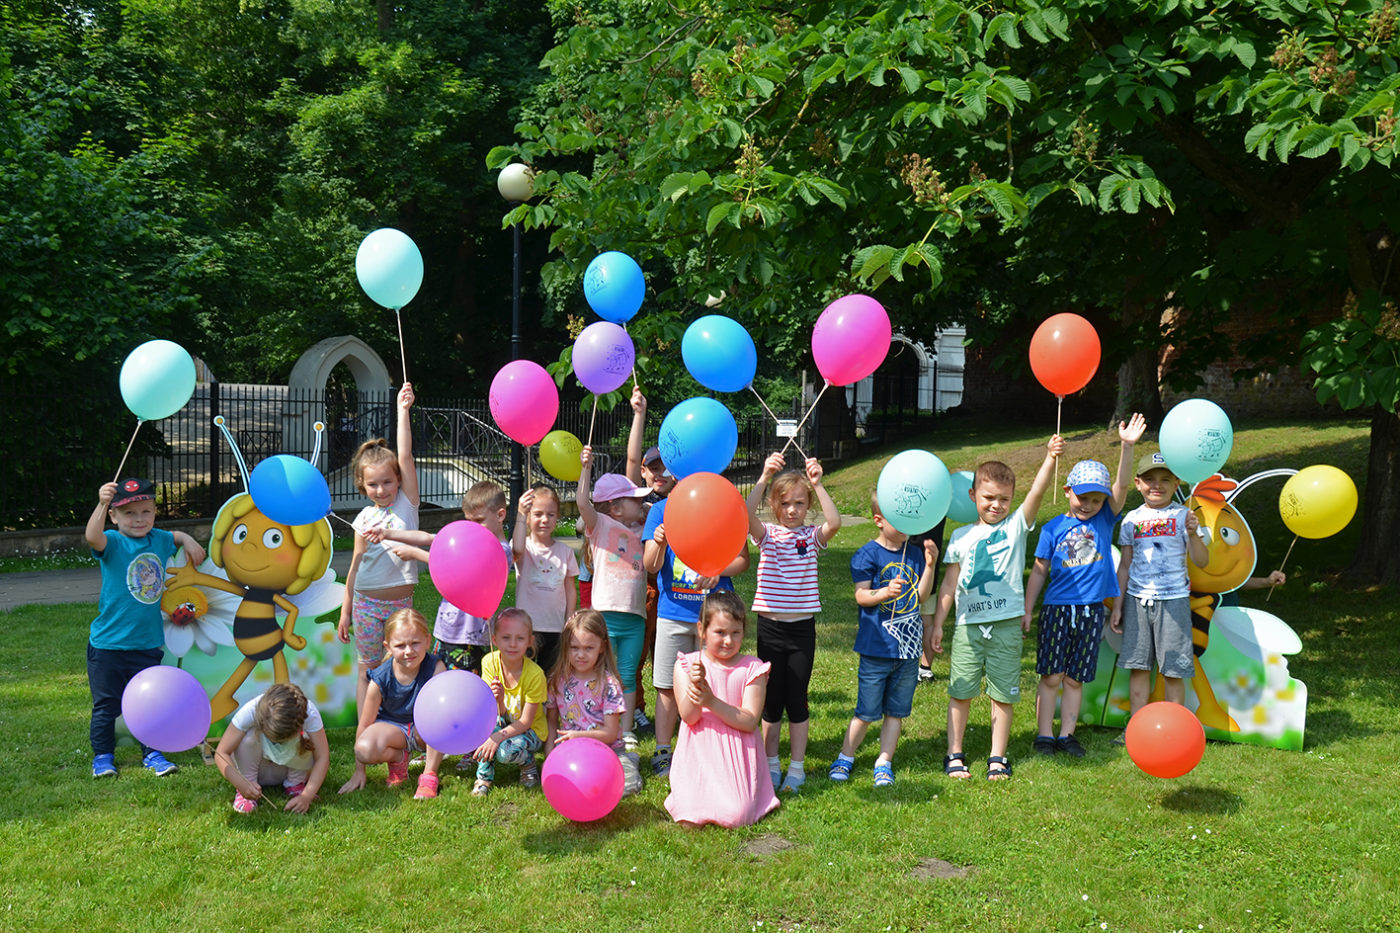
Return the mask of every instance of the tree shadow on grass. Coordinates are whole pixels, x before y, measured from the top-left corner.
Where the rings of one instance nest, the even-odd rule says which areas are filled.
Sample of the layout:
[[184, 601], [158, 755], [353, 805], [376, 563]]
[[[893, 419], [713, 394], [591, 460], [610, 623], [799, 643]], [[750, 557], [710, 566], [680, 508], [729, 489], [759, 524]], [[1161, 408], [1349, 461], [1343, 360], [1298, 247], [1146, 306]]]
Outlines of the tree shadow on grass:
[[1175, 790], [1162, 796], [1161, 804], [1164, 808], [1178, 812], [1223, 815], [1238, 813], [1243, 807], [1243, 798], [1236, 793], [1223, 789], [1198, 785], [1189, 785]]

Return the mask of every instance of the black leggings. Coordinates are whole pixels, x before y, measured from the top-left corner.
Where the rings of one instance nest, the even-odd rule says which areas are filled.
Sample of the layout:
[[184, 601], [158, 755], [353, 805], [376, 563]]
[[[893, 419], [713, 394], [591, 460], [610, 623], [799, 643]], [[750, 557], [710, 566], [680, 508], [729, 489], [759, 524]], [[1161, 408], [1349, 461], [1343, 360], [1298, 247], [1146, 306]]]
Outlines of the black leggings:
[[789, 724], [803, 723], [809, 719], [808, 693], [815, 653], [815, 617], [792, 621], [779, 621], [757, 615], [757, 652], [759, 659], [771, 664], [762, 718], [767, 723], [780, 723], [785, 711]]

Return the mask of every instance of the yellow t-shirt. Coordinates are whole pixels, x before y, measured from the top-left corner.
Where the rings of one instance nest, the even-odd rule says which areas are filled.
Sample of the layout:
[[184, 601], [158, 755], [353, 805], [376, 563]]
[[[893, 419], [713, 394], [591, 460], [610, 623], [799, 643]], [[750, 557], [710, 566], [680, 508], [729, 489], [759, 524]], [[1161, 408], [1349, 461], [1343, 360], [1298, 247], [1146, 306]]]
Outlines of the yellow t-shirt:
[[[504, 704], [513, 720], [521, 720], [526, 703], [536, 703], [538, 708], [531, 728], [543, 742], [548, 738], [548, 727], [544, 709], [547, 697], [547, 682], [542, 669], [532, 660], [525, 658], [519, 682], [513, 687], [505, 686]], [[489, 684], [498, 679], [505, 685], [505, 679], [502, 675], [500, 651], [493, 651], [485, 656], [482, 662], [482, 678]]]

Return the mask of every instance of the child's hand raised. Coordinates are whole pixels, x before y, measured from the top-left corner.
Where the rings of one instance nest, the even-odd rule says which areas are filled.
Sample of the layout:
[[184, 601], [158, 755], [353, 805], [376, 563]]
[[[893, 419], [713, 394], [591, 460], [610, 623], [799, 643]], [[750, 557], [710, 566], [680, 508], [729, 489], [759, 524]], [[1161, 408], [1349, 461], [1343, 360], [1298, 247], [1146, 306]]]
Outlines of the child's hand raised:
[[1122, 443], [1128, 445], [1135, 445], [1145, 433], [1146, 423], [1145, 417], [1140, 413], [1133, 413], [1127, 422], [1119, 422], [1119, 436]]
[[593, 459], [593, 453], [590, 445], [584, 445], [580, 452], [580, 460], [583, 470], [586, 472], [590, 470]]
[[786, 462], [781, 452], [774, 452], [767, 457], [764, 463], [762, 474], [764, 480], [770, 479], [775, 475], [783, 470]]
[[939, 552], [939, 545], [931, 538], [926, 538], [923, 543], [923, 547], [926, 564], [926, 566], [931, 566], [935, 565]]
[[100, 486], [98, 496], [99, 502], [104, 505], [109, 505], [114, 498], [117, 491], [117, 482], [108, 482]]
[[527, 517], [535, 497], [535, 490], [531, 489], [522, 495], [518, 504], [518, 514]]
[[635, 414], [646, 415], [648, 403], [639, 386], [634, 384], [634, 388], [630, 398], [630, 404]]
[[1064, 453], [1065, 443], [1061, 435], [1055, 434], [1049, 441], [1047, 445], [1048, 453], [1052, 458], [1057, 459]]
[[408, 409], [412, 407], [415, 402], [416, 397], [411, 383], [405, 381], [398, 395], [398, 404], [401, 409]]
[[815, 487], [821, 485], [823, 474], [823, 469], [819, 461], [814, 457], [806, 459], [805, 466], [805, 472], [808, 479]]

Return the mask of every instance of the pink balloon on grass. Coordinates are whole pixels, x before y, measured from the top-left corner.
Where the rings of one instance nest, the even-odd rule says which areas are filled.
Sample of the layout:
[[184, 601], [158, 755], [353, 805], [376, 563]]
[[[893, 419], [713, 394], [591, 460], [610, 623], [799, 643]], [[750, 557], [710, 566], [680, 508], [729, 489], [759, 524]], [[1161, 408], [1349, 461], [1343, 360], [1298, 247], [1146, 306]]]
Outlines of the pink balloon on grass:
[[615, 752], [602, 742], [591, 738], [574, 738], [557, 745], [545, 761], [542, 771], [542, 789], [547, 800], [558, 813], [571, 821], [586, 822], [597, 820], [610, 814], [622, 797], [624, 781], [622, 766]]
[[892, 337], [892, 328], [885, 308], [871, 297], [857, 294], [845, 296], [834, 301], [824, 310], [815, 325], [812, 338], [813, 353], [817, 368], [828, 383], [839, 386], [850, 385], [872, 374], [884, 361], [888, 353]]
[[494, 729], [497, 721], [497, 704], [489, 686], [476, 674], [462, 670], [448, 670], [431, 678], [415, 699], [413, 715], [415, 727], [426, 744], [448, 755], [466, 754], [478, 748]]
[[585, 328], [574, 343], [572, 362], [576, 378], [589, 391], [600, 395], [615, 391], [627, 382], [633, 369], [635, 354], [634, 342], [622, 327], [609, 321], [598, 321]]
[[203, 687], [193, 675], [178, 667], [157, 665], [140, 671], [128, 683], [123, 693], [121, 703], [122, 716], [132, 736], [145, 745], [163, 752], [179, 752], [197, 747], [207, 736], [212, 717], [210, 701]]
[[461, 520], [450, 523], [438, 532], [429, 550], [429, 572], [434, 585], [445, 599], [454, 606], [478, 617], [490, 617], [497, 609], [505, 590], [508, 573], [508, 560], [501, 544], [487, 528], [477, 523]]
[[503, 366], [495, 376], [490, 387], [489, 404], [493, 416], [501, 430], [517, 442], [528, 446], [537, 443], [552, 429], [558, 413], [559, 403], [558, 390], [553, 378], [542, 366], [530, 360], [515, 360]]

